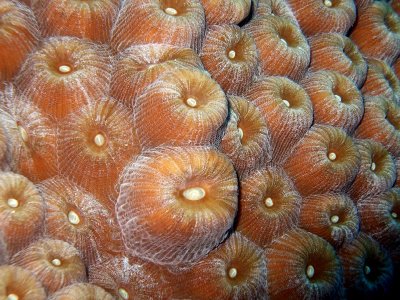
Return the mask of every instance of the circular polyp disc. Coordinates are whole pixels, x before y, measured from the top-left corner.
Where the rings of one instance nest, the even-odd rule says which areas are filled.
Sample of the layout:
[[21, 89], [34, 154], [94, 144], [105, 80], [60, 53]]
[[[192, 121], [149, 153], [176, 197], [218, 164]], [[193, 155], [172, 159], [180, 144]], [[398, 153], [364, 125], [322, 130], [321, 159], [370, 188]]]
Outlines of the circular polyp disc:
[[274, 205], [273, 200], [269, 197], [265, 199], [265, 205], [268, 207], [272, 207]]
[[127, 291], [125, 289], [121, 288], [120, 289], [119, 287], [118, 292], [122, 299], [126, 300], [129, 299], [129, 295]]
[[333, 152], [332, 152], [328, 154], [328, 158], [332, 161], [336, 160], [337, 157], [335, 153]]
[[80, 223], [80, 219], [78, 215], [73, 211], [70, 211], [68, 214], [68, 219], [71, 224], [76, 225]]
[[230, 59], [234, 59], [236, 56], [236, 52], [234, 50], [230, 50], [232, 51], [229, 51], [228, 55]]
[[94, 139], [95, 144], [100, 147], [104, 145], [105, 143], [105, 139], [104, 135], [100, 134], [97, 134]]
[[206, 193], [204, 189], [199, 187], [194, 187], [196, 188], [191, 188], [187, 189], [183, 192], [183, 196], [188, 200], [193, 201], [197, 201], [202, 199], [205, 197]]
[[6, 299], [7, 300], [19, 300], [19, 297], [15, 294], [9, 294]]
[[373, 162], [372, 161], [370, 169], [373, 171], [377, 170], [376, 169], [376, 164]]
[[235, 268], [230, 268], [228, 272], [229, 277], [233, 279], [234, 278], [237, 276], [237, 269]]
[[18, 126], [18, 129], [21, 137], [24, 142], [27, 142], [28, 140], [28, 135], [26, 131], [22, 126]]
[[197, 105], [197, 103], [196, 99], [192, 98], [188, 98], [186, 101], [187, 105], [191, 107], [196, 107]]
[[282, 100], [284, 104], [288, 107], [290, 107], [290, 104], [288, 100]]
[[58, 259], [56, 258], [52, 260], [51, 263], [55, 266], [60, 266], [61, 265], [61, 261]]
[[58, 70], [60, 71], [58, 72], [65, 74], [71, 72], [71, 67], [66, 65], [61, 65], [62, 66], [59, 66]]
[[9, 207], [13, 208], [17, 208], [19, 205], [19, 204], [18, 200], [14, 199], [15, 198], [11, 198], [7, 200], [7, 203]]
[[167, 8], [164, 10], [166, 14], [167, 13], [169, 15], [173, 16], [177, 15], [177, 10], [173, 8], [167, 7], [169, 8]]
[[330, 218], [331, 222], [335, 224], [338, 223], [339, 219], [339, 216], [335, 215]]
[[315, 272], [315, 270], [313, 266], [312, 265], [308, 265], [310, 266], [307, 266], [306, 273], [308, 278], [312, 278], [314, 276]]
[[330, 7], [332, 7], [333, 4], [331, 0], [324, 0], [323, 2], [325, 6]]
[[364, 271], [366, 275], [370, 274], [371, 272], [371, 270], [369, 266], [367, 264], [364, 268]]

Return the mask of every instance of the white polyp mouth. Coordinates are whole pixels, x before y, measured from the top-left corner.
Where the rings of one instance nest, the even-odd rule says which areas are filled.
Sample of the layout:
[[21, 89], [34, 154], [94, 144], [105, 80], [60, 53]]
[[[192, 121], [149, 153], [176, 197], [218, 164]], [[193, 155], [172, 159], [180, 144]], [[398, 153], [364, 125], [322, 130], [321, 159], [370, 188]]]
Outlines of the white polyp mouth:
[[60, 71], [58, 72], [65, 74], [71, 72], [71, 67], [66, 65], [61, 65], [62, 66], [59, 66], [58, 70]]
[[193, 98], [188, 98], [186, 101], [187, 105], [194, 108], [195, 107], [197, 106], [197, 100]]
[[310, 266], [307, 266], [306, 273], [307, 277], [311, 279], [314, 275], [315, 274], [315, 270], [313, 266], [312, 265], [308, 265]]
[[61, 264], [61, 260], [56, 258], [52, 260], [51, 263], [55, 266], [60, 266]]
[[323, 2], [325, 6], [330, 7], [334, 6], [333, 5], [332, 1], [330, 0], [324, 0]]
[[369, 266], [367, 264], [364, 268], [364, 271], [366, 275], [370, 274], [371, 272], [371, 270]]
[[337, 95], [334, 95], [334, 96], [338, 102], [342, 102], [342, 100], [341, 96]]
[[238, 273], [237, 269], [235, 268], [230, 268], [228, 272], [228, 276], [233, 279], [234, 277], [235, 279]]
[[99, 133], [99, 134], [96, 135], [94, 139], [94, 143], [99, 147], [103, 146], [105, 143], [105, 139], [104, 135]]
[[234, 59], [236, 56], [236, 52], [234, 50], [230, 50], [228, 54], [228, 56], [230, 59]]
[[273, 207], [274, 204], [272, 198], [269, 197], [265, 199], [265, 205], [268, 207]]
[[168, 7], [168, 8], [165, 9], [164, 12], [169, 15], [174, 16], [176, 16], [178, 12], [177, 11], [176, 9]]
[[183, 196], [188, 200], [193, 201], [198, 201], [204, 198], [206, 194], [205, 190], [203, 188], [199, 187], [196, 187], [187, 189], [183, 192]]
[[286, 40], [282, 38], [280, 38], [280, 40], [284, 45], [286, 48], [288, 45], [288, 44]]
[[376, 169], [376, 164], [373, 162], [372, 161], [370, 169], [373, 171], [377, 170]]
[[76, 225], [80, 223], [80, 219], [77, 213], [73, 212], [75, 211], [70, 211], [68, 214], [68, 219], [71, 224]]
[[339, 216], [335, 215], [333, 217], [332, 215], [330, 219], [331, 221], [331, 222], [335, 224], [339, 222]]
[[240, 128], [238, 128], [238, 132], [239, 134], [240, 140], [242, 140], [244, 136], [244, 133], [242, 129]]
[[17, 208], [19, 205], [19, 204], [18, 200], [14, 199], [15, 198], [11, 198], [7, 200], [7, 203], [9, 207], [13, 208]]
[[397, 219], [398, 216], [396, 212], [392, 212], [391, 214], [392, 218]]
[[119, 287], [118, 292], [122, 299], [123, 298], [125, 300], [129, 299], [129, 294], [125, 289], [121, 288], [120, 289]]
[[19, 296], [15, 294], [9, 294], [6, 299], [7, 300], [19, 300]]
[[337, 156], [334, 152], [330, 152], [328, 155], [329, 160], [334, 161], [336, 160]]
[[282, 100], [283, 103], [288, 107], [290, 107], [290, 102], [287, 100]]
[[18, 126], [18, 129], [21, 137], [24, 142], [27, 142], [28, 140], [28, 135], [26, 131], [22, 126]]

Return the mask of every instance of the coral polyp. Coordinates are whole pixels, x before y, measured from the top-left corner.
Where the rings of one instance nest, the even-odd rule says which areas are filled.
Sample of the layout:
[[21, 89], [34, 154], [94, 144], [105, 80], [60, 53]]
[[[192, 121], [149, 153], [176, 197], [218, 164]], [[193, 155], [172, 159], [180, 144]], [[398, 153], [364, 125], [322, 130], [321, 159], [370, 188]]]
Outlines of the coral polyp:
[[305, 299], [310, 299], [319, 297], [324, 298], [334, 298], [343, 296], [344, 292], [343, 288], [342, 271], [340, 262], [332, 246], [325, 240], [313, 234], [300, 229], [296, 229], [288, 232], [287, 234], [275, 240], [266, 252], [267, 260], [267, 279], [270, 296], [276, 299], [286, 299], [290, 298]]
[[31, 271], [41, 282], [48, 293], [51, 294], [65, 286], [78, 282], [86, 281], [86, 273], [85, 266], [80, 257], [79, 251], [69, 244], [59, 240], [43, 239], [33, 243], [27, 248], [22, 250], [12, 257], [11, 264], [22, 267], [27, 270]]
[[187, 271], [183, 272], [182, 278], [185, 278], [185, 282], [181, 284], [177, 284], [178, 288], [175, 296], [179, 298], [189, 298], [199, 299], [204, 297], [208, 299], [222, 298], [227, 299], [265, 299], [267, 283], [265, 264], [266, 264], [263, 250], [248, 240], [239, 233], [235, 233], [223, 244], [210, 253], [209, 255], [197, 263]]
[[202, 147], [188, 147], [186, 148], [157, 148], [144, 153], [126, 169], [116, 207], [118, 221], [122, 230], [125, 245], [133, 255], [137, 255], [158, 264], [175, 264], [192, 263], [203, 257], [223, 240], [227, 232], [232, 226], [237, 207], [237, 181], [233, 166], [227, 157], [210, 148]]
[[313, 299], [398, 298], [400, 273], [400, 191], [400, 0], [0, 0], [0, 297], [9, 300], [42, 300], [217, 299]]

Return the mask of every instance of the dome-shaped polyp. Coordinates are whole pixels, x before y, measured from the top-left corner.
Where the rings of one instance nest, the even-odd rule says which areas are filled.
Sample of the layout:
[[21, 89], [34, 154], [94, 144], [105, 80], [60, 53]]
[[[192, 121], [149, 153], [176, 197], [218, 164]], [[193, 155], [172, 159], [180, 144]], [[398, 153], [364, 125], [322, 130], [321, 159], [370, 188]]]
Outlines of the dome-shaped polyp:
[[340, 262], [333, 247], [325, 240], [311, 233], [299, 229], [295, 229], [275, 240], [270, 247], [266, 250], [267, 264], [267, 273], [268, 291], [271, 298], [282, 299], [313, 299], [320, 298], [329, 299], [342, 298], [344, 293], [343, 288], [342, 270]]
[[20, 250], [26, 247], [43, 233], [44, 209], [44, 202], [35, 185], [22, 175], [9, 172], [0, 172], [0, 218], [1, 230], [5, 242], [7, 246], [7, 251], [11, 257]]
[[396, 158], [400, 153], [400, 107], [394, 102], [381, 96], [379, 97], [365, 97], [364, 101], [365, 107], [365, 112], [362, 120], [354, 134], [355, 138], [366, 139], [371, 139], [380, 143]]
[[342, 129], [326, 125], [314, 125], [307, 133], [302, 140], [297, 143], [284, 165], [285, 170], [294, 182], [297, 189], [303, 196], [337, 191], [341, 190], [353, 181], [360, 167], [360, 160], [358, 151], [351, 137], [346, 134]]
[[360, 88], [363, 84], [366, 78], [367, 72], [367, 64], [357, 47], [348, 37], [338, 33], [323, 33], [312, 37], [309, 40], [312, 58], [309, 70], [313, 72], [320, 70], [331, 70], [342, 74], [348, 77]]
[[300, 140], [311, 126], [313, 118], [313, 110], [311, 101], [305, 90], [301, 86], [287, 78], [283, 77], [271, 77], [258, 78], [249, 88], [245, 95], [260, 111], [268, 127], [271, 139], [272, 161], [275, 164], [280, 164], [284, 161], [294, 145]]
[[356, 9], [353, 0], [311, 0], [307, 1], [287, 0], [289, 6], [297, 19], [303, 33], [307, 36], [312, 36], [319, 33], [332, 32], [346, 34], [347, 32], [353, 24], [356, 18]]
[[39, 38], [39, 31], [37, 23], [32, 11], [24, 5], [21, 4], [17, 1], [5, 0], [0, 3], [0, 77], [0, 81], [10, 81], [18, 71], [29, 53], [32, 51], [38, 42]]
[[0, 266], [0, 297], [3, 299], [28, 299], [43, 300], [47, 299], [45, 291], [40, 281], [31, 272], [20, 267], [9, 265]]
[[71, 115], [60, 123], [58, 131], [58, 154], [61, 174], [70, 178], [96, 196], [110, 211], [114, 211], [114, 205], [116, 200], [118, 187], [116, 186], [121, 172], [128, 162], [136, 155], [140, 154], [140, 148], [130, 113], [123, 105], [110, 98], [105, 98], [84, 106], [76, 113]]
[[123, 176], [120, 192], [116, 206], [117, 217], [123, 236], [125, 245], [131, 255], [140, 257], [158, 264], [169, 265], [175, 265], [191, 263], [197, 261], [206, 255], [224, 239], [228, 230], [232, 227], [238, 204], [237, 197], [238, 182], [233, 166], [228, 158], [212, 148], [204, 147], [160, 147], [145, 152], [128, 166]]
[[252, 103], [242, 97], [236, 96], [228, 96], [230, 108], [229, 120], [219, 146], [219, 149], [231, 159], [239, 176], [247, 172], [266, 164], [271, 159], [270, 155], [271, 147], [269, 133], [265, 120], [258, 108]]
[[58, 160], [56, 151], [57, 137], [56, 130], [54, 122], [50, 119], [33, 103], [27, 98], [19, 94], [14, 86], [8, 85], [0, 96], [0, 124], [4, 129], [4, 133], [7, 140], [7, 152], [6, 159], [12, 170], [25, 176], [34, 182], [37, 182], [55, 176], [58, 172]]
[[11, 264], [19, 266], [32, 272], [41, 282], [48, 293], [51, 294], [64, 287], [73, 283], [86, 281], [86, 269], [79, 252], [75, 247], [61, 240], [43, 239], [32, 243], [26, 248], [20, 251], [12, 257]]
[[137, 1], [124, 1], [122, 7], [114, 24], [112, 31], [111, 46], [116, 53], [133, 45], [155, 43], [169, 44], [181, 47], [187, 47], [191, 48], [197, 52], [200, 48], [205, 28], [205, 17], [203, 8], [199, 0], [184, 0], [180, 1], [170, 0], [141, 0]]
[[245, 31], [249, 32], [255, 41], [259, 55], [260, 68], [263, 74], [270, 76], [276, 75], [281, 76], [286, 76], [296, 81], [301, 79], [304, 75], [310, 62], [310, 49], [308, 44], [300, 29], [288, 18], [273, 16], [253, 19], [249, 24], [244, 27]]
[[261, 247], [265, 248], [269, 246], [272, 241], [297, 226], [300, 210], [301, 198], [290, 179], [281, 168], [268, 167], [264, 169], [254, 171], [242, 178], [240, 182], [241, 191], [239, 200], [240, 204], [237, 218], [236, 229]]
[[383, 192], [393, 186], [396, 179], [396, 167], [393, 158], [389, 152], [385, 149], [383, 145], [375, 141], [371, 140], [356, 139], [355, 143], [360, 154], [361, 162], [359, 171], [348, 192], [354, 202], [358, 202], [363, 198]]
[[236, 25], [215, 25], [209, 27], [204, 40], [200, 56], [205, 68], [220, 85], [227, 94], [232, 94], [239, 95], [243, 93], [251, 83], [257, 71], [258, 60], [258, 56], [255, 42], [249, 34]]
[[38, 20], [43, 36], [73, 36], [90, 40], [101, 43], [108, 43], [110, 39], [110, 33], [113, 22], [117, 15], [120, 1], [116, 0], [86, 1], [43, 0], [33, 2], [32, 8]]
[[267, 299], [266, 259], [263, 249], [259, 247], [239, 233], [235, 232], [223, 243], [204, 258], [175, 278], [179, 279], [173, 284], [179, 287], [175, 293], [174, 298], [183, 299], [193, 298], [198, 299]]
[[374, 58], [384, 60], [391, 64], [396, 59], [400, 52], [400, 17], [391, 9], [390, 5], [383, 1], [374, 1], [373, 3], [360, 12], [357, 22], [352, 30], [350, 37], [357, 46], [362, 54], [366, 57]]
[[133, 108], [137, 97], [143, 93], [144, 89], [156, 80], [160, 76], [174, 68], [187, 67], [196, 67], [202, 70], [202, 64], [198, 55], [191, 48], [184, 48], [166, 44], [145, 44], [130, 47], [117, 55], [112, 74], [111, 83], [111, 89], [110, 93], [112, 97], [123, 103], [128, 107]]
[[361, 230], [370, 235], [384, 246], [390, 251], [394, 251], [399, 258], [400, 244], [400, 188], [393, 188], [382, 193], [365, 198], [357, 203], [357, 207], [359, 212], [361, 223]]
[[354, 83], [347, 77], [334, 71], [319, 71], [311, 73], [301, 81], [301, 84], [307, 92], [313, 104], [314, 114], [314, 124], [322, 124], [335, 126], [343, 129], [348, 133], [352, 133], [361, 120], [364, 112], [363, 100], [360, 92]]
[[110, 54], [105, 46], [98, 45], [82, 39], [69, 37], [53, 37], [43, 41], [39, 48], [28, 57], [16, 79], [16, 84], [23, 94], [33, 101], [43, 112], [59, 120], [65, 117], [70, 113], [77, 111], [81, 106], [102, 97], [107, 93], [108, 89], [111, 72], [111, 65]]
[[170, 72], [167, 72], [156, 81], [145, 89], [142, 95], [136, 99], [134, 110], [135, 127], [141, 144], [144, 148], [166, 145], [180, 146], [185, 145], [208, 145], [216, 143], [228, 113], [228, 104], [224, 93], [220, 86], [203, 71], [193, 68], [177, 68]]
[[357, 236], [359, 229], [359, 218], [356, 207], [351, 200], [346, 194], [338, 193], [325, 193], [327, 194], [312, 195], [303, 199], [300, 215], [300, 227], [321, 237], [328, 241], [334, 248], [339, 248], [353, 240]]
[[114, 255], [120, 253], [123, 248], [122, 241], [119, 229], [116, 224], [113, 212], [108, 210], [91, 194], [71, 181], [60, 177], [56, 177], [40, 182], [39, 189], [46, 203], [45, 214], [45, 233], [47, 237], [66, 241], [78, 249], [86, 266], [96, 263], [108, 255]]
[[373, 299], [388, 296], [393, 279], [393, 266], [391, 258], [385, 249], [375, 240], [362, 231], [357, 238], [351, 243], [343, 246], [338, 252], [340, 260], [343, 266], [344, 276], [344, 283], [348, 297], [354, 299], [369, 298]]
[[366, 79], [361, 91], [365, 96], [381, 96], [395, 101], [400, 105], [400, 82], [393, 70], [387, 63], [381, 60], [373, 59], [367, 59], [368, 65], [368, 71]]

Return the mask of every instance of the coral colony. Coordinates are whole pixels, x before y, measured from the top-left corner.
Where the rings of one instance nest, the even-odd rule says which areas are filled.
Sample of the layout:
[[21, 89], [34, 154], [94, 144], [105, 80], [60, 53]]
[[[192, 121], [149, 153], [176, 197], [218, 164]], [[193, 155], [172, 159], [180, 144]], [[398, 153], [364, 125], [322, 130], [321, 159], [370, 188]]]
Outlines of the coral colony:
[[400, 276], [400, 6], [400, 1], [346, 0], [39, 0], [0, 0], [0, 298], [8, 300], [145, 299], [398, 299]]

